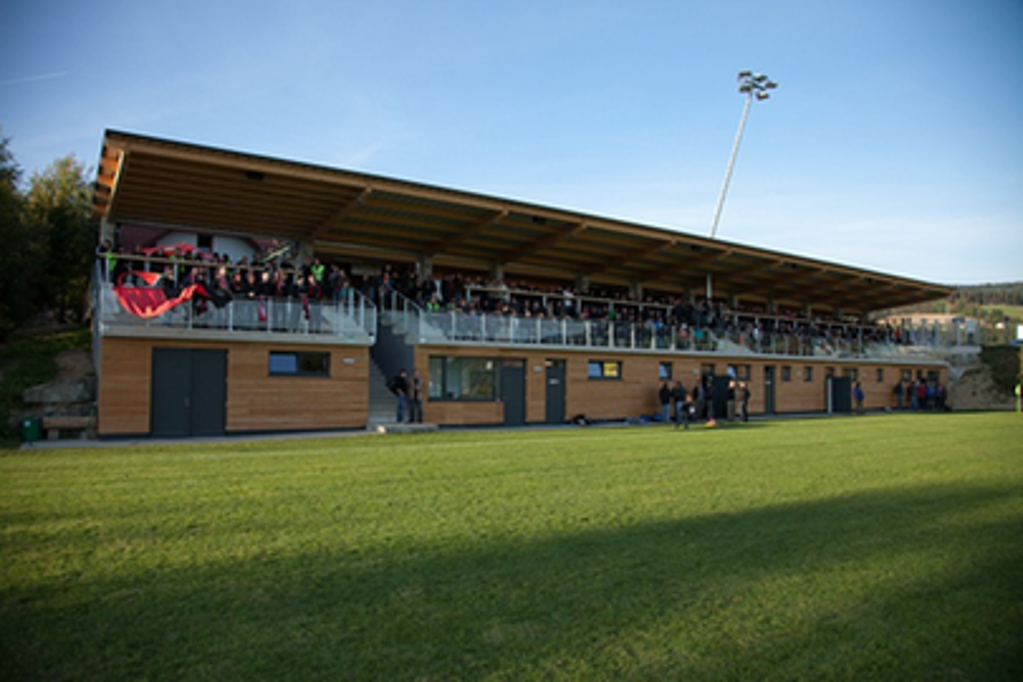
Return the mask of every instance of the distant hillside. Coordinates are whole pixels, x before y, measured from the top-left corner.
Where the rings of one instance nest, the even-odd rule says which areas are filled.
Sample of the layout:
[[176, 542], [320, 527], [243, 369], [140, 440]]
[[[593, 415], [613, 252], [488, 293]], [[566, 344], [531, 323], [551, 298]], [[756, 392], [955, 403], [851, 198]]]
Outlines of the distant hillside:
[[948, 299], [902, 308], [895, 312], [911, 313], [915, 312], [926, 313], [946, 313], [962, 315], [994, 323], [1005, 321], [1023, 322], [1023, 282], [959, 286]]

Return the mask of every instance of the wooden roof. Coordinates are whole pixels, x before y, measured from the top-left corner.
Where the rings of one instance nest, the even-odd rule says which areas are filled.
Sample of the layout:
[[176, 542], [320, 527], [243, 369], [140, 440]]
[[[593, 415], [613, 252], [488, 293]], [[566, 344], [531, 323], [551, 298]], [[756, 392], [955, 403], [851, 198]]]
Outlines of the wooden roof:
[[411, 262], [429, 256], [436, 267], [488, 271], [499, 264], [508, 277], [553, 279], [574, 282], [582, 275], [595, 284], [626, 285], [637, 281], [646, 290], [705, 293], [706, 276], [710, 272], [715, 296], [739, 295], [742, 300], [767, 300], [819, 308], [858, 311], [880, 310], [948, 296], [949, 287], [572, 211], [355, 172], [107, 130], [95, 186], [94, 211], [109, 222], [178, 227], [200, 232], [286, 239], [313, 244], [316, 253], [327, 259]]

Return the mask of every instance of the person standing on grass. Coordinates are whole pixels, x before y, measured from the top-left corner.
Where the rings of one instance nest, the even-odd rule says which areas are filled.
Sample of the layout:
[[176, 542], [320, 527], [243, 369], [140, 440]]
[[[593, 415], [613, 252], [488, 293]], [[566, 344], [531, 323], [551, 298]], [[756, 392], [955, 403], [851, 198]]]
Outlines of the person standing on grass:
[[740, 401], [740, 417], [743, 422], [748, 422], [749, 412], [749, 400], [751, 396], [751, 393], [747, 382], [742, 382], [740, 385], [739, 397]]
[[677, 380], [671, 390], [671, 398], [674, 408], [675, 429], [684, 421], [686, 430], [689, 426], [688, 419], [688, 413], [686, 405], [686, 391], [681, 382]]
[[726, 391], [726, 417], [728, 422], [733, 422], [736, 417], [736, 401], [737, 395], [736, 386], [736, 382], [734, 379], [729, 381]]
[[388, 386], [395, 395], [397, 399], [397, 407], [396, 420], [399, 424], [403, 422], [408, 402], [408, 396], [409, 386], [406, 371], [403, 367], [394, 378], [389, 382]]
[[896, 404], [896, 410], [901, 411], [903, 410], [903, 404], [904, 390], [902, 381], [900, 378], [896, 383], [893, 389], [893, 393], [895, 398]]
[[695, 411], [694, 420], [702, 420], [704, 417], [704, 410], [706, 406], [706, 395], [702, 377], [701, 377], [694, 386], [692, 395]]
[[422, 379], [418, 369], [414, 369], [412, 377], [409, 383], [409, 423], [422, 423], [423, 419], [422, 398]]
[[671, 390], [667, 381], [664, 381], [661, 386], [658, 394], [661, 407], [661, 413], [662, 421], [667, 422], [669, 421], [671, 396]]
[[853, 391], [853, 397], [855, 402], [857, 414], [863, 414], [864, 412], [863, 404], [865, 396], [860, 382], [856, 381]]

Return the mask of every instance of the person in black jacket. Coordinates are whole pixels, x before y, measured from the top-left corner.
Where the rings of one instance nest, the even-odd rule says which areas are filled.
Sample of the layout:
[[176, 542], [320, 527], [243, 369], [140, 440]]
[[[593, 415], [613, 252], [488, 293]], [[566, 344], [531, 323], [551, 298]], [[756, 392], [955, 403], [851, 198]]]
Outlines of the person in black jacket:
[[661, 421], [668, 422], [670, 413], [671, 389], [667, 381], [664, 381], [661, 386], [658, 394], [661, 407]]
[[687, 394], [684, 387], [680, 381], [676, 381], [671, 391], [671, 396], [675, 412], [675, 428], [677, 429], [681, 423], [685, 429], [689, 430], [689, 407], [686, 402]]
[[403, 367], [394, 378], [389, 382], [388, 386], [397, 398], [397, 408], [396, 421], [401, 424], [404, 420], [405, 412], [408, 405], [408, 395], [409, 389], [406, 371]]

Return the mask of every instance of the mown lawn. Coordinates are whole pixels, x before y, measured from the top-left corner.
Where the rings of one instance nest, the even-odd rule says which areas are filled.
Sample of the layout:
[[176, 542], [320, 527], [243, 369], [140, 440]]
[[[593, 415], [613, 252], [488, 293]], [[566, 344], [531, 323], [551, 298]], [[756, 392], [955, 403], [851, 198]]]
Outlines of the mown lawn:
[[680, 432], [664, 427], [462, 432], [420, 435], [12, 452], [0, 457], [0, 676], [6, 679], [413, 680], [487, 679], [882, 680], [1023, 680], [1023, 418], [1010, 414], [951, 414], [780, 421]]

